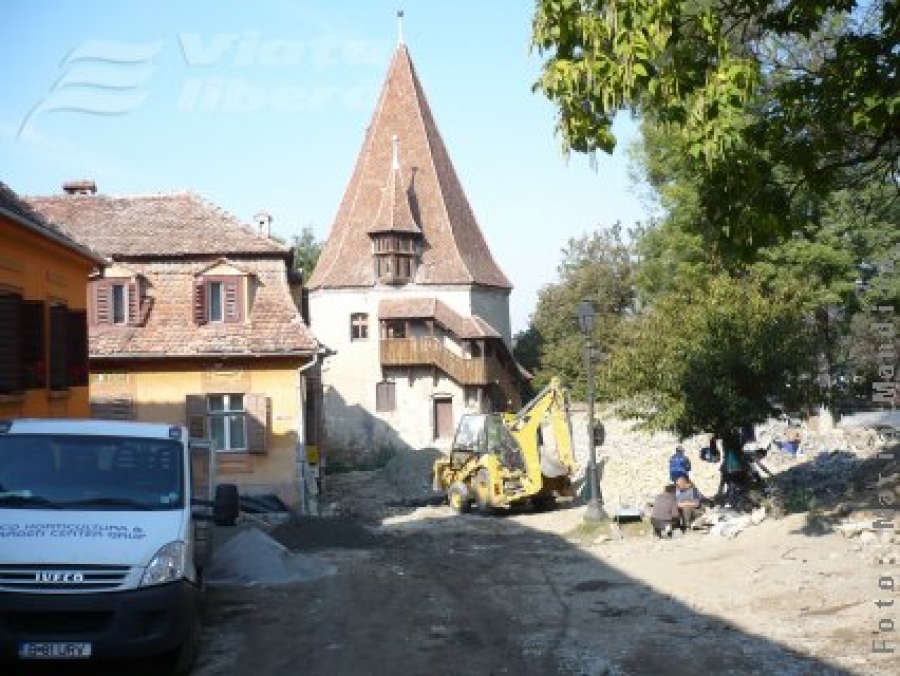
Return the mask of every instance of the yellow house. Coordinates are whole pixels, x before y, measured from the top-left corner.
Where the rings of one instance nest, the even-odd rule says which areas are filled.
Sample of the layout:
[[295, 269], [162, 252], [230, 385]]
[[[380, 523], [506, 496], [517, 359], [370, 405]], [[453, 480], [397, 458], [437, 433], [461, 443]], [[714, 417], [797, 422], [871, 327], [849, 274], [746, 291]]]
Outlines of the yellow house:
[[64, 185], [67, 194], [28, 199], [33, 209], [59, 223], [110, 260], [104, 272], [91, 280], [88, 307], [91, 367], [91, 406], [94, 417], [160, 422], [185, 422], [194, 437], [210, 438], [217, 453], [220, 480], [238, 484], [244, 494], [274, 494], [290, 505], [303, 508], [307, 457], [315, 454], [318, 429], [319, 381], [317, 366], [321, 348], [302, 318], [292, 296], [291, 249], [269, 238], [267, 218], [251, 227], [192, 193], [134, 196], [99, 196], [92, 181]]
[[104, 264], [101, 257], [75, 241], [36, 213], [6, 185], [0, 182], [0, 418], [35, 417], [87, 417], [89, 413], [88, 377], [88, 344], [86, 314], [88, 276]]

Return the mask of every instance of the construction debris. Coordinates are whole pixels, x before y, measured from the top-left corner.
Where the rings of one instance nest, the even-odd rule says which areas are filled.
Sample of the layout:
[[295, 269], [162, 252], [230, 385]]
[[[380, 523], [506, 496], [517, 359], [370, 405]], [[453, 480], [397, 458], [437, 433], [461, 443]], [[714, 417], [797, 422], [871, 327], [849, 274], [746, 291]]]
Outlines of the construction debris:
[[734, 538], [749, 526], [760, 523], [765, 516], [764, 507], [762, 511], [762, 517], [758, 517], [758, 511], [753, 513], [759, 520], [755, 521], [753, 515], [743, 514], [729, 508], [714, 508], [707, 511], [692, 523], [692, 530], [705, 530], [710, 535], [730, 538]]

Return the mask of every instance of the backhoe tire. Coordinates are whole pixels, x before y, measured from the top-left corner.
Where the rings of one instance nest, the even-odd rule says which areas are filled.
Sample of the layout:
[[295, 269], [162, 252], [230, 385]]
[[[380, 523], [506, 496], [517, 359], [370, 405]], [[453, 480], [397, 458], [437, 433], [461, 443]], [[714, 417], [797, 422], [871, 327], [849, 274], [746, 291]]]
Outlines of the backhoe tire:
[[540, 493], [531, 498], [531, 504], [534, 511], [539, 512], [544, 512], [553, 510], [556, 506], [556, 497], [551, 493]]
[[465, 514], [469, 512], [471, 508], [471, 503], [469, 495], [465, 485], [461, 483], [455, 483], [449, 487], [447, 494], [450, 507], [458, 514]]
[[475, 500], [478, 510], [482, 514], [487, 515], [494, 512], [494, 508], [491, 502], [490, 483], [488, 470], [482, 469], [476, 475], [473, 489], [475, 496]]

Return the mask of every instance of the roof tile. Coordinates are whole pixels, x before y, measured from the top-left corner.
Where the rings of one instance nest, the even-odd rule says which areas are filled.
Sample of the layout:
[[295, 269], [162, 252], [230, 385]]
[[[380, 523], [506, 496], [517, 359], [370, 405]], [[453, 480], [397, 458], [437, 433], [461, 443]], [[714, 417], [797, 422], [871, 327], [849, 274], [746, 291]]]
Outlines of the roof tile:
[[[318, 348], [318, 342], [302, 319], [291, 296], [286, 265], [290, 249], [271, 240], [194, 194], [182, 194], [128, 197], [80, 196], [29, 197], [27, 202], [39, 212], [57, 221], [67, 230], [144, 279], [154, 303], [144, 327], [107, 326], [91, 327], [90, 344], [91, 358], [177, 357], [181, 356], [306, 355]], [[243, 323], [195, 325], [193, 319], [193, 292], [196, 276], [223, 262], [246, 274], [254, 289], [251, 313]]]
[[84, 244], [116, 258], [204, 255], [224, 255], [240, 253], [267, 253], [287, 256], [289, 248], [270, 239], [230, 214], [192, 193], [182, 193], [132, 196], [68, 195], [25, 197], [26, 202], [45, 218], [58, 224]]
[[378, 220], [383, 188], [388, 182], [392, 164], [392, 138], [399, 137], [399, 163], [411, 172], [401, 187], [409, 196], [410, 214], [421, 228], [425, 244], [415, 280], [419, 284], [474, 284], [509, 289], [512, 285], [494, 260], [475, 218], [439, 133], [405, 45], [401, 44], [395, 53], [359, 156], [330, 233], [309, 283], [310, 289], [373, 286], [376, 282], [368, 232], [382, 225]]

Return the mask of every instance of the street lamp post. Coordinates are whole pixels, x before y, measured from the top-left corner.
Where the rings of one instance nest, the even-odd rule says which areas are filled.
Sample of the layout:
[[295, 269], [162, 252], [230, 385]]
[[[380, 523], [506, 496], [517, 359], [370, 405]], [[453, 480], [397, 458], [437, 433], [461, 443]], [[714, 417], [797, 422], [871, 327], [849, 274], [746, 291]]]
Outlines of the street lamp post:
[[595, 314], [593, 306], [590, 301], [584, 300], [579, 304], [578, 313], [579, 326], [585, 338], [584, 359], [588, 383], [588, 444], [589, 452], [588, 475], [588, 484], [589, 496], [584, 518], [588, 521], [598, 521], [605, 517], [598, 479], [596, 455], [596, 444], [594, 428], [595, 385], [594, 378], [592, 334]]

